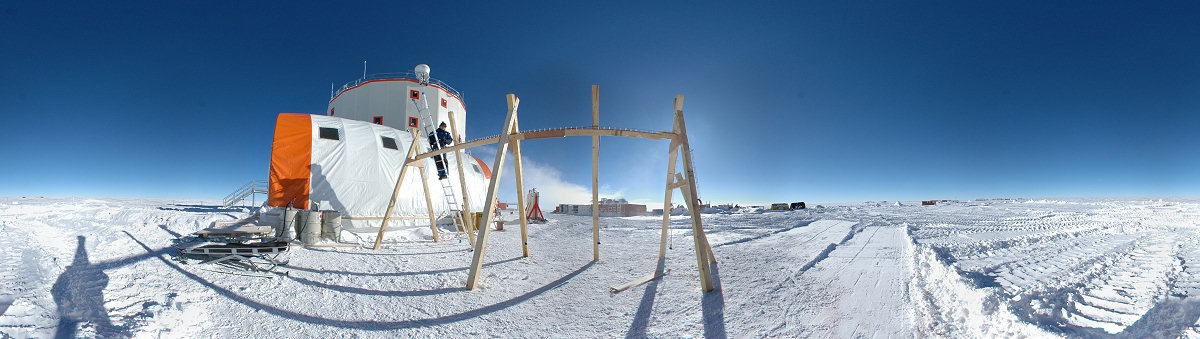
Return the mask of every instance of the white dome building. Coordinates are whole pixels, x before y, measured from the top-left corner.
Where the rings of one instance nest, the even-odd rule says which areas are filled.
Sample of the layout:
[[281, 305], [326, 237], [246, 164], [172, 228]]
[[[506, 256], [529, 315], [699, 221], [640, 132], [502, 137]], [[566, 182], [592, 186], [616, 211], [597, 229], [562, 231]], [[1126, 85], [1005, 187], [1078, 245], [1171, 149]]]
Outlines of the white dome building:
[[467, 121], [466, 110], [460, 93], [443, 82], [429, 77], [429, 66], [422, 64], [417, 66], [414, 73], [386, 73], [372, 74], [344, 85], [332, 91], [326, 115], [370, 122], [407, 131], [410, 118], [416, 118], [420, 129], [425, 132], [426, 125], [432, 123], [433, 129], [441, 122], [449, 123], [448, 113], [454, 112], [458, 132], [465, 136], [465, 128]]

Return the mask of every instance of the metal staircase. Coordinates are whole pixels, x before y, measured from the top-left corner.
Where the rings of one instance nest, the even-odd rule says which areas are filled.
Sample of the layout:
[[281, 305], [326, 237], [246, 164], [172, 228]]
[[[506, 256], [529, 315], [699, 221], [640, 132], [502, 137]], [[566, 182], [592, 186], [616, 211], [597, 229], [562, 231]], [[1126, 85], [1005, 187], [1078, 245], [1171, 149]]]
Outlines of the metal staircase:
[[258, 194], [268, 195], [267, 181], [263, 180], [251, 180], [251, 181], [243, 185], [222, 199], [222, 207], [227, 208], [242, 202], [248, 198], [252, 199], [251, 205], [256, 207], [257, 203], [256, 198]]

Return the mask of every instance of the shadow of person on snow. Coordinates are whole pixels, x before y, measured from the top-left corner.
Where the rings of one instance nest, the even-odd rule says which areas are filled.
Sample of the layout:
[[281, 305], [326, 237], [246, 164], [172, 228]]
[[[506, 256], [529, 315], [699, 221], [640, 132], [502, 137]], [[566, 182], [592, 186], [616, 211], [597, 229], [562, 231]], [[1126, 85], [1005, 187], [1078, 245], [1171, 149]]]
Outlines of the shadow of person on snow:
[[108, 277], [101, 268], [90, 263], [86, 249], [86, 238], [78, 235], [75, 255], [73, 261], [57, 279], [52, 287], [51, 292], [59, 313], [59, 321], [55, 338], [76, 338], [76, 330], [82, 322], [84, 327], [93, 326], [95, 331], [95, 335], [99, 337], [111, 337], [125, 334], [122, 330], [113, 325], [108, 316], [104, 303], [103, 289], [108, 285]]

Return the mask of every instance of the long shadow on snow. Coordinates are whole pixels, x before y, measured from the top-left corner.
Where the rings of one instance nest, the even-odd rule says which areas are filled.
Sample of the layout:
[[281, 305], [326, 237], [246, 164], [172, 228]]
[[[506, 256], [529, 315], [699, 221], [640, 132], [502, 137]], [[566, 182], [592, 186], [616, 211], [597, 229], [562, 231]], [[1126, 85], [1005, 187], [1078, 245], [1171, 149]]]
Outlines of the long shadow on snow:
[[179, 204], [171, 204], [175, 207], [157, 207], [158, 210], [169, 211], [177, 211], [193, 213], [207, 213], [230, 212], [239, 212], [243, 209], [239, 207], [235, 208], [229, 208], [213, 205], [201, 205]]
[[[654, 302], [657, 292], [657, 288], [660, 281], [666, 277], [664, 272], [664, 276], [652, 280], [646, 284], [646, 289], [640, 302], [629, 331], [627, 333], [626, 338], [647, 338], [646, 333], [653, 307]], [[663, 269], [665, 265], [665, 260], [659, 260], [655, 272]]]
[[702, 304], [704, 325], [704, 332], [705, 338], [726, 338], [727, 334], [725, 328], [724, 307], [725, 306], [718, 265], [715, 262], [710, 265], [713, 285], [713, 290], [703, 294]]
[[[428, 290], [400, 291], [384, 291], [337, 285], [333, 285], [293, 276], [279, 274], [302, 284], [347, 293], [378, 296], [428, 296], [449, 293], [462, 290], [462, 288], [443, 288]], [[470, 267], [461, 267], [463, 268], [418, 272], [402, 272], [379, 274], [357, 273], [350, 272], [342, 274], [360, 276], [392, 276], [415, 275], [445, 273], [459, 271], [466, 271]], [[485, 267], [516, 261], [522, 259], [522, 257], [516, 257], [508, 259], [484, 264]], [[316, 273], [330, 273], [330, 272], [305, 268], [300, 270]], [[295, 267], [288, 266], [290, 269]]]
[[180, 238], [184, 236], [183, 235], [174, 231], [171, 230], [164, 224], [160, 225], [158, 225], [159, 228], [170, 234], [176, 238]]
[[[470, 267], [464, 267], [445, 269], [424, 271], [406, 272], [372, 273], [341, 271], [333, 271], [288, 265], [287, 268], [294, 270], [316, 273], [326, 273], [343, 275], [366, 276], [384, 277], [385, 276], [400, 276], [427, 275], [447, 273], [459, 271], [466, 271]], [[485, 267], [516, 261], [522, 259], [522, 257], [516, 257], [508, 259], [482, 264]]]
[[[469, 248], [462, 248], [454, 250], [443, 251], [427, 252], [390, 253], [383, 253], [361, 252], [342, 251], [314, 248], [307, 248], [308, 250], [320, 252], [328, 252], [345, 254], [369, 256], [401, 256], [420, 255], [445, 254], [463, 252], [471, 251]], [[431, 241], [430, 244], [434, 244]]]
[[[211, 289], [220, 295], [239, 303], [270, 314], [302, 322], [344, 328], [371, 330], [389, 330], [433, 326], [457, 322], [493, 313], [519, 304], [560, 286], [572, 279], [593, 266], [595, 262], [590, 262], [576, 270], [548, 284], [526, 293], [501, 302], [461, 313], [434, 318], [397, 321], [351, 320], [328, 319], [287, 310], [255, 301], [215, 284], [181, 268], [174, 263], [160, 256], [156, 256], [161, 262], [185, 276]], [[149, 253], [153, 253], [151, 249], [131, 234], [124, 232], [132, 239], [145, 249]], [[454, 290], [466, 292], [465, 288]]]
[[[704, 326], [704, 338], [726, 338], [724, 311], [724, 300], [718, 265], [714, 262], [710, 266], [714, 287], [712, 291], [703, 294], [702, 307]], [[646, 333], [658, 285], [663, 276], [647, 283], [645, 292], [639, 306], [630, 329], [627, 333], [626, 338], [644, 338], [648, 337]], [[659, 268], [666, 263], [659, 261]]]
[[463, 290], [463, 288], [442, 288], [427, 290], [401, 291], [384, 291], [345, 286], [328, 284], [314, 281], [302, 278], [288, 276], [288, 278], [305, 285], [347, 293], [377, 296], [399, 296], [403, 297], [414, 296], [429, 296], [449, 293]]

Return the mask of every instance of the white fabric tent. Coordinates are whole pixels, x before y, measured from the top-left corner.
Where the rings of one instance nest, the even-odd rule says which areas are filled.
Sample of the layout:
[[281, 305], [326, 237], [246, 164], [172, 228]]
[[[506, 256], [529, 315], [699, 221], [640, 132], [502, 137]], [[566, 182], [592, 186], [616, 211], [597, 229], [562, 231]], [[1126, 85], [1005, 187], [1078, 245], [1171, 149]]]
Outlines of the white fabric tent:
[[[341, 211], [343, 215], [343, 229], [354, 232], [366, 232], [378, 229], [386, 210], [405, 155], [412, 142], [412, 133], [366, 122], [327, 116], [284, 113], [278, 117], [272, 155], [269, 205], [282, 208], [289, 202], [300, 208]], [[428, 226], [428, 217], [420, 175], [407, 175], [400, 190], [389, 226]], [[471, 210], [481, 211], [490, 172], [485, 165], [469, 155], [464, 155], [467, 188], [471, 196]], [[434, 162], [430, 157], [425, 167], [434, 213], [440, 217], [446, 213], [447, 205]], [[455, 159], [452, 153], [447, 158], [448, 182], [460, 204], [462, 199]], [[302, 161], [303, 145], [293, 145], [305, 142], [310, 143], [309, 161]], [[309, 178], [306, 200], [302, 196], [304, 179], [300, 178], [306, 171]], [[428, 143], [423, 135], [419, 152], [429, 151]], [[304, 131], [302, 120], [308, 120], [309, 130]], [[312, 204], [295, 203], [298, 198]], [[296, 146], [301, 152], [290, 150], [291, 146]], [[307, 166], [309, 170], [305, 171], [298, 166]], [[307, 140], [299, 137], [307, 133]]]

